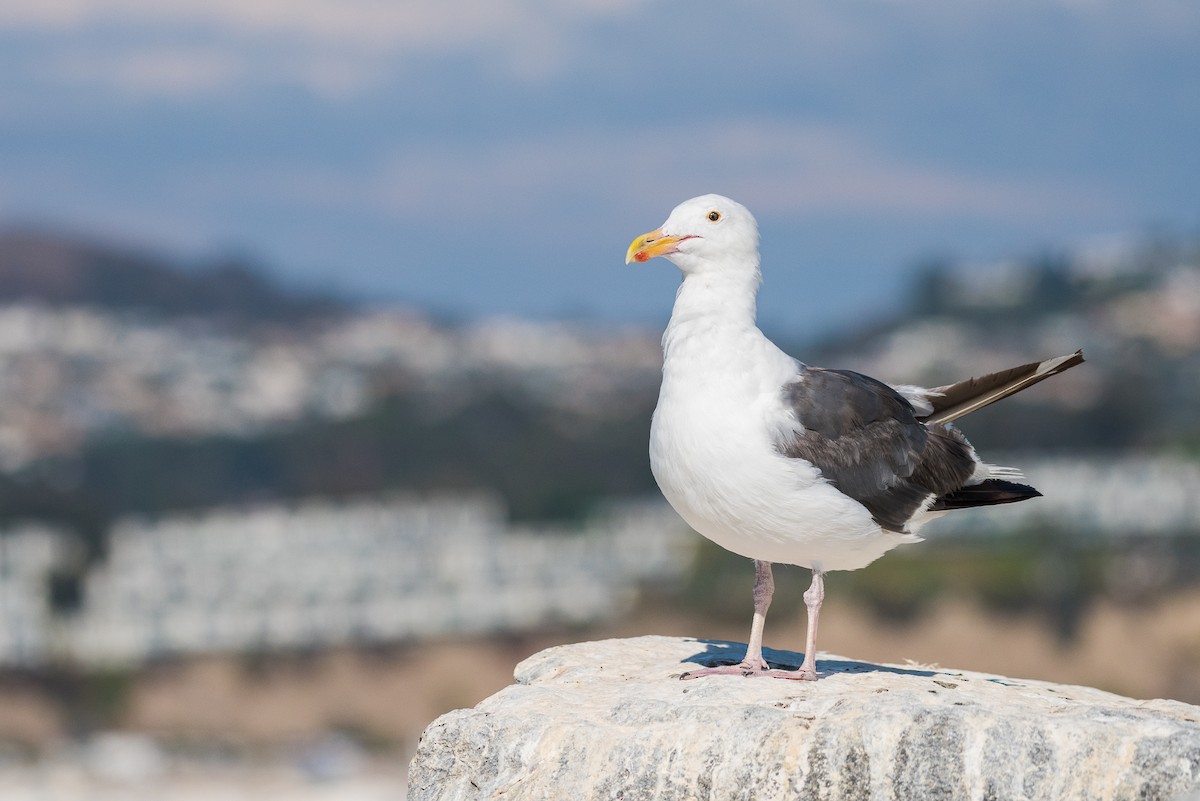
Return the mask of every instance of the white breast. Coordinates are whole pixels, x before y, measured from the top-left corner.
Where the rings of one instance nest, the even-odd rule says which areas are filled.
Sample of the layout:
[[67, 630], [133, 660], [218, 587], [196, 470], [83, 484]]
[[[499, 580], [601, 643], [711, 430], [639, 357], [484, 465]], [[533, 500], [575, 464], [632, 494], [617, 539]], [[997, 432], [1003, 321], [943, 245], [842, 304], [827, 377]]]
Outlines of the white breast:
[[917, 538], [881, 531], [865, 508], [832, 487], [811, 464], [777, 453], [775, 438], [793, 423], [782, 405], [781, 386], [795, 374], [796, 364], [754, 329], [735, 336], [689, 336], [686, 347], [670, 347], [666, 354], [662, 388], [651, 426], [650, 453], [651, 468], [665, 497], [689, 525], [724, 548], [747, 557], [810, 567], [815, 563], [827, 571], [863, 567], [894, 546]]

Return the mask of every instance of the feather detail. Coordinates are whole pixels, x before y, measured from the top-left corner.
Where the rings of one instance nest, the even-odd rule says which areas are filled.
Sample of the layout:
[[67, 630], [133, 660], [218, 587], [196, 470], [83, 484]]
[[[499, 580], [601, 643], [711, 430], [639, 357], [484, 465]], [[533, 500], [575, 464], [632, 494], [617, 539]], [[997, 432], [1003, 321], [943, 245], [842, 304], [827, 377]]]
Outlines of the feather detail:
[[988, 479], [980, 483], [963, 487], [937, 498], [929, 507], [929, 511], [939, 511], [995, 505], [1017, 502], [1041, 496], [1040, 492], [1028, 485], [997, 479]]
[[927, 397], [933, 409], [932, 413], [918, 418], [927, 423], [947, 423], [1019, 392], [1043, 380], [1084, 362], [1082, 351], [1078, 350], [1072, 354], [1038, 362], [1031, 363], [949, 385], [927, 390]]

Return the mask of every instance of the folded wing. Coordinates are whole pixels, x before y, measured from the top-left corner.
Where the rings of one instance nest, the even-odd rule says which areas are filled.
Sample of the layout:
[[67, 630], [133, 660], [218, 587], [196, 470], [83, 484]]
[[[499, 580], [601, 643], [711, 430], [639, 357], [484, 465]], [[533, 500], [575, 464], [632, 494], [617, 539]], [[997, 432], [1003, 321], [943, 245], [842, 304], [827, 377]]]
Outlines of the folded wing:
[[1016, 471], [993, 469], [996, 478], [989, 477], [965, 437], [948, 423], [1084, 362], [1081, 350], [1072, 354], [1029, 364], [924, 391], [909, 386], [901, 389], [921, 403], [917, 412], [909, 397], [886, 384], [852, 371], [802, 366], [796, 378], [783, 387], [783, 400], [797, 425], [775, 445], [782, 454], [812, 463], [839, 491], [863, 505], [882, 528], [903, 533], [917, 512], [927, 509], [935, 511], [1014, 502], [1041, 495], [1033, 487], [1008, 480]]

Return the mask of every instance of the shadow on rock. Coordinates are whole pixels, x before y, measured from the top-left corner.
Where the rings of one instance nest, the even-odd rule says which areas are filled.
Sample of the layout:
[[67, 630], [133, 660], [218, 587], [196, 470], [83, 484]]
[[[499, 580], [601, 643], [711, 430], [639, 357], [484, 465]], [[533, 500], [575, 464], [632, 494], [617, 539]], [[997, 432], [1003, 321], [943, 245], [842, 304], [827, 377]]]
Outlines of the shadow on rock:
[[[746, 644], [716, 640], [693, 640], [699, 644], [703, 644], [704, 650], [685, 658], [682, 662], [699, 664], [704, 667], [711, 667], [739, 664], [746, 654]], [[818, 675], [827, 675], [837, 673], [861, 673], [876, 672], [927, 677], [938, 675], [944, 671], [904, 668], [859, 661], [836, 659], [818, 659]], [[797, 670], [803, 664], [804, 654], [783, 650], [764, 648], [763, 655], [772, 669]]]

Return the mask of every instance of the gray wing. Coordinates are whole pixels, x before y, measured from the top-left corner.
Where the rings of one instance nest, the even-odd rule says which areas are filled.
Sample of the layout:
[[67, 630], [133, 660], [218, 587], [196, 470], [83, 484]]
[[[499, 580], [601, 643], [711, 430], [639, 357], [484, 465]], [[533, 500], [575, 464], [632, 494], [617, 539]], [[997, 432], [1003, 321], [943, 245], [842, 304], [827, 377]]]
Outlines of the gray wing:
[[931, 497], [937, 498], [961, 488], [975, 471], [976, 461], [965, 438], [953, 427], [919, 422], [910, 403], [894, 389], [874, 379], [851, 371], [803, 367], [797, 379], [783, 387], [783, 396], [801, 428], [776, 445], [782, 454], [811, 462], [839, 491], [862, 504], [881, 527], [902, 533], [909, 520]]

